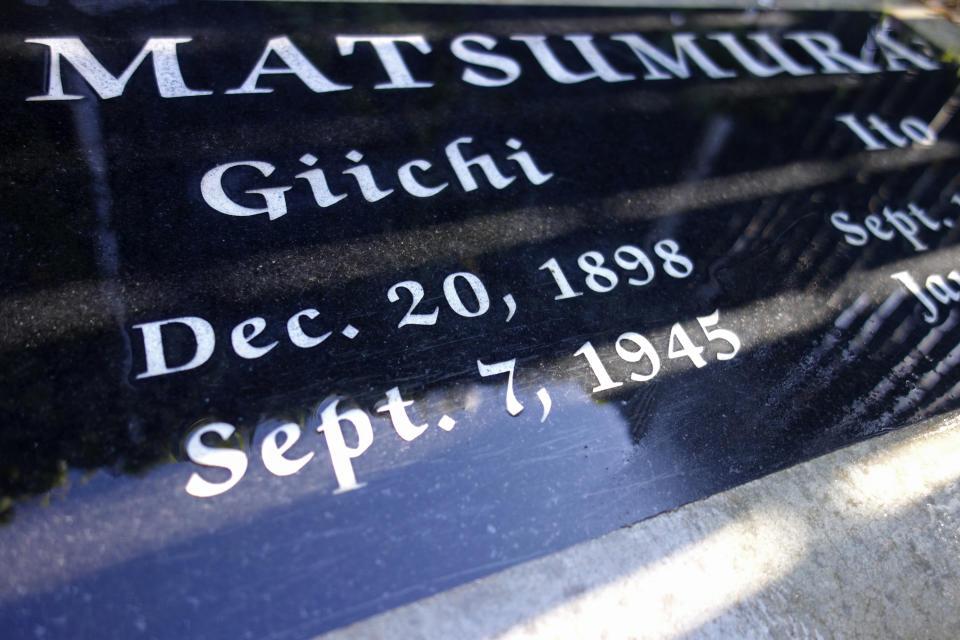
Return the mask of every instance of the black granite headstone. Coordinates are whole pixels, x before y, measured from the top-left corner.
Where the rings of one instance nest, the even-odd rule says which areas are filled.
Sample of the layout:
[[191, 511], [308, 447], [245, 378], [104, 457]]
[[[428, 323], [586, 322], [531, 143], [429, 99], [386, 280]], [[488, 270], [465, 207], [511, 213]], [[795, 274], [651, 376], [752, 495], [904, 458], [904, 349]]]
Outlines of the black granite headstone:
[[190, 4], [80, 1], [59, 7], [7, 6], [2, 43], [0, 356], [0, 625], [10, 637], [303, 638], [606, 532], [867, 437], [960, 408], [960, 187], [956, 65], [895, 20], [865, 13], [390, 6], [247, 2]]

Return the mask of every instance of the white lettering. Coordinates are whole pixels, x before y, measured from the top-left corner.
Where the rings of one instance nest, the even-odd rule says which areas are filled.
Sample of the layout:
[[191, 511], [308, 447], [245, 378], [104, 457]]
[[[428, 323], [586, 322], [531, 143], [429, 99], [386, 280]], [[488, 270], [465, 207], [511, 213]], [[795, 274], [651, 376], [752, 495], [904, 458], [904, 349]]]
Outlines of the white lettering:
[[[295, 474], [301, 470], [315, 455], [312, 451], [294, 460], [288, 459], [283, 455], [301, 438], [301, 430], [298, 424], [292, 423], [286, 423], [275, 428], [267, 434], [261, 445], [261, 455], [265, 468], [271, 473], [277, 476], [283, 477]], [[278, 444], [278, 439], [281, 434], [285, 437], [282, 444]]]
[[446, 146], [445, 151], [449, 161], [465, 192], [469, 192], [477, 189], [478, 185], [470, 170], [470, 166], [478, 166], [492, 186], [496, 189], [503, 189], [515, 180], [515, 176], [505, 176], [501, 173], [490, 155], [484, 154], [466, 161], [458, 146], [462, 144], [470, 144], [474, 141], [472, 137], [460, 137]]
[[842, 51], [840, 42], [831, 34], [824, 32], [793, 32], [785, 35], [784, 38], [795, 41], [816, 61], [821, 65], [824, 73], [831, 74], [839, 74], [851, 72], [862, 74], [876, 73], [882, 71], [879, 67]]
[[939, 68], [938, 63], [912, 50], [893, 39], [885, 30], [879, 29], [875, 36], [876, 43], [887, 61], [887, 69], [893, 71], [906, 71], [907, 67], [898, 61], [906, 60], [918, 68], [926, 70], [935, 70]]
[[785, 71], [794, 76], [810, 75], [815, 72], [812, 68], [799, 64], [791, 57], [766, 33], [757, 33], [746, 36], [754, 42], [768, 55], [779, 64], [775, 66], [760, 61], [747, 51], [733, 33], [714, 33], [707, 37], [718, 42], [728, 50], [747, 71], [756, 76], [763, 77], [772, 77]]
[[278, 342], [275, 341], [262, 347], [253, 346], [250, 342], [251, 340], [262, 333], [266, 327], [266, 322], [264, 318], [260, 317], [253, 317], [242, 322], [234, 327], [231, 333], [231, 340], [234, 351], [243, 358], [248, 359], [256, 359], [261, 357], [277, 346]]
[[431, 53], [431, 47], [422, 35], [408, 35], [406, 36], [337, 36], [336, 41], [341, 55], [349, 55], [353, 54], [356, 43], [365, 42], [371, 44], [385, 70], [391, 82], [376, 84], [374, 89], [398, 89], [425, 88], [433, 86], [433, 82], [419, 82], [414, 79], [403, 58], [397, 46], [398, 43], [410, 44], [423, 54]]
[[[359, 187], [364, 198], [369, 202], [375, 202], [391, 194], [393, 189], [382, 190], [377, 185], [371, 171], [369, 165], [363, 164], [346, 169], [342, 173], [345, 175], [353, 175]], [[344, 156], [352, 162], [357, 163], [364, 158], [362, 154], [356, 150], [352, 150]]]
[[250, 161], [243, 161], [219, 165], [205, 173], [201, 181], [201, 193], [205, 202], [215, 210], [228, 215], [242, 217], [266, 213], [271, 221], [286, 214], [287, 210], [284, 192], [292, 188], [288, 186], [246, 190], [245, 194], [262, 194], [266, 206], [262, 208], [255, 208], [243, 206], [230, 199], [225, 192], [222, 184], [223, 176], [227, 171], [235, 167], [246, 166], [256, 169], [265, 177], [269, 177], [275, 170], [274, 166], [266, 162]]
[[116, 77], [106, 70], [79, 39], [74, 37], [29, 39], [24, 43], [45, 45], [49, 48], [50, 61], [46, 95], [28, 97], [26, 101], [69, 100], [83, 99], [82, 95], [64, 94], [61, 73], [61, 58], [67, 60], [81, 76], [97, 93], [102, 99], [118, 97], [122, 94], [130, 78], [147, 56], [152, 56], [153, 67], [160, 97], [168, 98], [210, 95], [211, 91], [192, 90], [186, 86], [180, 70], [176, 47], [180, 44], [191, 42], [193, 38], [150, 38], [134, 59], [120, 76]]
[[464, 70], [461, 76], [464, 82], [478, 86], [487, 87], [496, 87], [508, 85], [521, 76], [521, 67], [515, 60], [504, 55], [492, 54], [474, 50], [468, 47], [466, 43], [475, 43], [488, 50], [496, 46], [497, 40], [489, 36], [477, 34], [466, 34], [455, 38], [451, 44], [451, 51], [456, 58], [471, 64], [498, 70], [504, 75], [501, 79], [475, 70], [469, 67]]
[[422, 171], [426, 171], [432, 167], [431, 163], [425, 160], [419, 159], [415, 159], [401, 166], [397, 171], [399, 180], [402, 187], [413, 196], [422, 198], [434, 196], [447, 187], [449, 183], [445, 182], [435, 187], [428, 187], [419, 182], [413, 175], [412, 170], [415, 167]]
[[854, 114], [850, 113], [836, 116], [835, 120], [844, 124], [865, 144], [867, 150], [881, 150], [887, 148], [882, 142], [876, 138], [862, 125], [859, 122]]
[[309, 308], [301, 311], [290, 317], [287, 323], [287, 329], [290, 340], [296, 346], [305, 349], [315, 347], [327, 339], [331, 335], [331, 331], [319, 336], [309, 336], [304, 332], [300, 322], [301, 318], [306, 317], [312, 319], [316, 318], [320, 313], [315, 309]]
[[209, 433], [216, 433], [224, 442], [233, 435], [235, 428], [228, 423], [218, 422], [205, 425], [193, 431], [186, 440], [185, 451], [191, 461], [202, 466], [222, 468], [230, 471], [230, 478], [222, 482], [211, 482], [204, 479], [196, 472], [191, 475], [185, 488], [187, 493], [198, 498], [214, 497], [227, 491], [237, 484], [246, 472], [248, 464], [246, 452], [230, 447], [209, 447], [202, 442], [202, 437]]
[[926, 146], [934, 144], [937, 140], [936, 132], [926, 123], [918, 118], [910, 116], [903, 119], [900, 123], [900, 130], [916, 143]]
[[406, 401], [402, 398], [398, 386], [386, 391], [387, 401], [385, 405], [377, 409], [377, 413], [388, 413], [395, 430], [402, 439], [408, 442], [412, 441], [424, 433], [428, 429], [428, 424], [414, 425], [406, 411], [406, 408], [413, 405], [413, 401]]
[[885, 219], [905, 238], [912, 244], [916, 251], [925, 251], [929, 247], [916, 238], [919, 228], [915, 221], [902, 211], [892, 211], [888, 208], [884, 207], [883, 214]]
[[577, 73], [571, 72], [559, 61], [547, 43], [546, 35], [519, 35], [511, 36], [511, 40], [523, 42], [527, 46], [546, 73], [555, 81], [562, 84], [574, 84], [595, 78], [599, 78], [607, 82], [621, 82], [635, 79], [635, 76], [618, 72], [605, 60], [593, 42], [593, 36], [582, 34], [564, 36], [566, 40], [574, 44], [581, 56], [590, 66], [592, 71]]
[[[351, 409], [341, 413], [337, 412], [338, 398], [328, 404], [321, 414], [321, 424], [317, 429], [317, 433], [324, 433], [333, 468], [339, 487], [333, 492], [337, 494], [360, 488], [365, 484], [357, 483], [352, 461], [364, 453], [372, 443], [374, 437], [369, 417], [361, 409]], [[358, 443], [356, 447], [346, 446], [341, 425], [343, 421], [350, 422], [356, 430]]]
[[[146, 371], [137, 375], [137, 379], [152, 377], [196, 368], [205, 363], [213, 353], [215, 345], [215, 336], [212, 326], [204, 319], [197, 317], [182, 317], [171, 319], [134, 325], [133, 329], [140, 329], [143, 335], [146, 364]], [[186, 326], [192, 332], [196, 345], [194, 354], [190, 360], [184, 364], [172, 367], [168, 365], [163, 348], [162, 327], [171, 324], [178, 324]]]
[[918, 285], [907, 271], [901, 271], [891, 275], [891, 277], [899, 282], [919, 300], [926, 310], [923, 317], [926, 322], [932, 324], [936, 322], [939, 317], [939, 312], [935, 304], [926, 293]]
[[856, 246], [862, 246], [866, 245], [869, 239], [868, 235], [862, 226], [856, 223], [850, 222], [850, 215], [846, 212], [838, 211], [831, 214], [830, 219], [832, 225], [840, 231], [844, 233], [844, 238], [847, 243]]
[[[295, 178], [308, 180], [314, 199], [318, 206], [324, 208], [332, 205], [347, 197], [347, 194], [333, 194], [328, 186], [323, 169], [312, 169], [295, 175]], [[316, 163], [318, 159], [310, 153], [302, 155], [299, 161], [308, 166], [312, 166]]]
[[[285, 35], [269, 40], [260, 58], [247, 78], [240, 87], [226, 91], [225, 94], [254, 94], [271, 93], [274, 89], [270, 87], [258, 87], [257, 83], [262, 75], [294, 74], [311, 90], [318, 93], [347, 90], [353, 88], [349, 85], [343, 85], [332, 82], [321, 73]], [[266, 67], [266, 63], [271, 53], [280, 58], [286, 66], [282, 67]]]
[[506, 157], [514, 161], [519, 164], [524, 174], [531, 183], [535, 185], [539, 185], [544, 183], [553, 177], [554, 173], [545, 173], [541, 172], [534, 162], [531, 156], [525, 151], [520, 151], [522, 144], [517, 138], [509, 138], [506, 143], [508, 147], [518, 151]]
[[630, 48], [646, 69], [645, 80], [662, 80], [671, 78], [671, 74], [679, 78], [690, 78], [690, 72], [687, 57], [711, 78], [716, 79], [736, 77], [736, 72], [718, 67], [697, 45], [694, 34], [686, 33], [671, 34], [675, 52], [674, 59], [651, 44], [641, 36], [632, 32], [610, 36], [612, 40], [622, 42]]

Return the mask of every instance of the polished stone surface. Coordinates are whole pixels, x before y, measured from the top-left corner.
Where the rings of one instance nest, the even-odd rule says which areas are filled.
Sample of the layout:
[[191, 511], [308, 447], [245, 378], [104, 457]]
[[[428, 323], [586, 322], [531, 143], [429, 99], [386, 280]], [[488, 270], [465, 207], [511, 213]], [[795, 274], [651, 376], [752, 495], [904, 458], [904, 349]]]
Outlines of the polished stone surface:
[[530, 638], [602, 637], [611, 640], [633, 638], [922, 638], [952, 640], [960, 623], [960, 613], [954, 605], [960, 595], [960, 425], [956, 412], [835, 452], [623, 529], [327, 634], [325, 640], [401, 637], [420, 640], [439, 638], [522, 640]]
[[[17, 5], [4, 29], [0, 178], [4, 186], [0, 425], [0, 566], [0, 621], [23, 636], [43, 630], [47, 637], [304, 638], [602, 534], [835, 449], [960, 407], [957, 216], [960, 211], [955, 66], [897, 21], [862, 12], [638, 11], [608, 9], [379, 6], [260, 3], [169, 4], [148, 9], [120, 1], [61, 8]], [[122, 74], [150, 37], [152, 55]], [[396, 36], [377, 50], [363, 33]]]

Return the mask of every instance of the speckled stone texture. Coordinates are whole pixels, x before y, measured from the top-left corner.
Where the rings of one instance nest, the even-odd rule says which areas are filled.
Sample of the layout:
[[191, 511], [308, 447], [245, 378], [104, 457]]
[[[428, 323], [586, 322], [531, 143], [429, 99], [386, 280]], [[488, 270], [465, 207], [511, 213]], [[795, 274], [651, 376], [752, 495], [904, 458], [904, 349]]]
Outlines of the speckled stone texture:
[[601, 537], [323, 636], [330, 640], [345, 638], [635, 638], [955, 638], [960, 624], [960, 434], [960, 415], [954, 414], [841, 450]]

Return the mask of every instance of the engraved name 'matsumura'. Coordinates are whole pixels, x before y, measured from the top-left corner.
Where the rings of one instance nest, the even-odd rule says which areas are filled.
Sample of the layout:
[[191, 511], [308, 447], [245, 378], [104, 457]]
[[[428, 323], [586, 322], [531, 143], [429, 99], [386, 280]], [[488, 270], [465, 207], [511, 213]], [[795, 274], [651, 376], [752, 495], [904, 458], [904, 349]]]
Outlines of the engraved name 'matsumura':
[[[498, 38], [482, 34], [461, 34], [441, 46], [420, 35], [335, 35], [332, 44], [341, 57], [353, 55], [360, 47], [372, 49], [380, 68], [365, 71], [386, 76], [387, 81], [372, 84], [378, 90], [428, 89], [434, 86], [433, 78], [415, 76], [408, 63], [415, 56], [451, 56], [457, 60], [460, 81], [477, 87], [502, 87], [516, 82], [526, 69], [538, 67], [553, 81], [564, 86], [594, 80], [612, 83], [690, 78], [694, 67], [711, 79], [729, 79], [744, 73], [763, 78], [784, 74], [802, 76], [817, 74], [871, 74], [883, 71], [932, 70], [939, 68], [938, 63], [877, 28], [864, 35], [864, 45], [847, 50], [835, 36], [825, 31], [793, 31], [780, 34], [717, 32], [704, 35], [672, 32], [669, 45], [661, 48], [639, 33], [600, 35], [578, 33], [549, 37], [543, 34], [522, 34]], [[330, 63], [321, 71], [288, 35], [269, 38], [258, 56], [252, 45], [249, 58], [253, 66], [218, 70], [210, 84], [220, 86], [197, 88], [198, 58], [203, 55], [192, 37], [151, 37], [118, 77], [108, 70], [79, 37], [38, 37], [25, 39], [26, 44], [46, 47], [47, 59], [41, 68], [46, 92], [25, 98], [29, 101], [80, 100], [84, 96], [65, 92], [62, 75], [65, 60], [103, 100], [122, 96], [129, 80], [146, 59], [151, 57], [158, 93], [163, 98], [199, 97], [220, 93], [227, 95], [269, 94], [275, 91], [263, 77], [275, 75], [294, 75], [314, 93], [342, 92], [356, 88], [345, 69]], [[572, 54], [580, 58], [576, 66], [587, 70], [570, 70], [557, 54], [567, 59]], [[869, 57], [848, 52], [871, 51]], [[234, 59], [244, 60], [242, 51]], [[184, 68], [192, 82], [184, 79]], [[608, 55], [618, 60], [615, 67]]]

